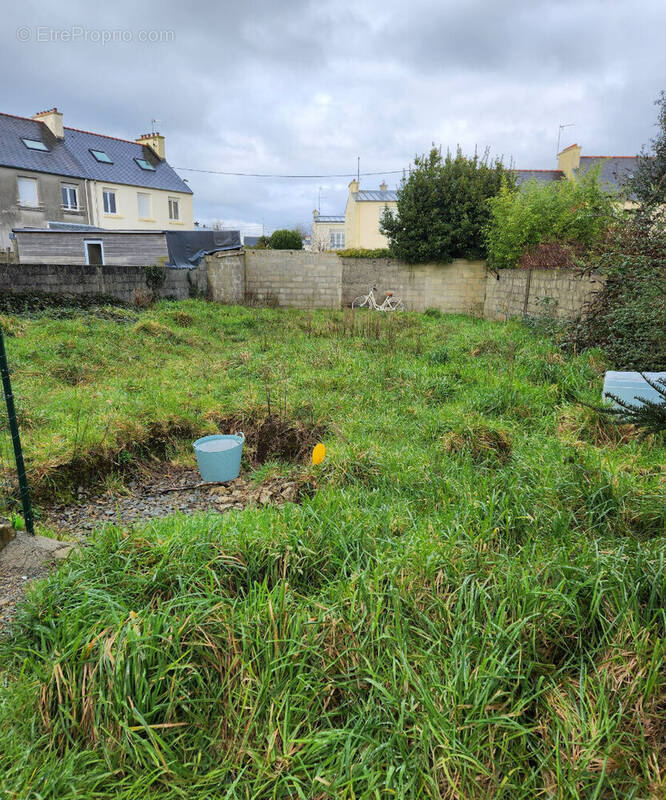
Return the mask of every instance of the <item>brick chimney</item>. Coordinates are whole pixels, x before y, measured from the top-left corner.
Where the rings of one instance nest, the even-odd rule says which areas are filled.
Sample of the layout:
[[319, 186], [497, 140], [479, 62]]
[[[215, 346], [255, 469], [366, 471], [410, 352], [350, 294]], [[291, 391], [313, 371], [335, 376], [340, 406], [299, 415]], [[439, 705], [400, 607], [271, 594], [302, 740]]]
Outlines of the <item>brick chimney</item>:
[[379, 188], [380, 188], [380, 191], [387, 191], [388, 187], [385, 181], [382, 181]]
[[139, 144], [150, 147], [151, 149], [160, 160], [165, 160], [165, 137], [157, 132], [153, 133], [145, 134], [138, 137], [135, 141]]
[[61, 140], [64, 139], [63, 114], [54, 107], [54, 108], [40, 112], [34, 115], [31, 119], [44, 123], [56, 138]]

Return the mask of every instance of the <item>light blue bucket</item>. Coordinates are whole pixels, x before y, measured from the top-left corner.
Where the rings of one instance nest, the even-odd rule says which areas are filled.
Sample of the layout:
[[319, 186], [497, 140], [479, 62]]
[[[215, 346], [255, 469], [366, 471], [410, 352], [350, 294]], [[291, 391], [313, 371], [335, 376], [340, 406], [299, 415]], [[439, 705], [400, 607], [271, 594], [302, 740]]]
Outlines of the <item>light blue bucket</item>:
[[[605, 399], [611, 399], [606, 396], [611, 393], [627, 403], [638, 406], [644, 405], [637, 397], [642, 397], [653, 402], [660, 403], [662, 399], [656, 390], [648, 384], [638, 372], [607, 371], [604, 378], [603, 395]], [[666, 372], [645, 372], [646, 376], [655, 384], [661, 379], [666, 379]]]
[[196, 440], [193, 445], [202, 481], [207, 482], [225, 482], [230, 481], [238, 477], [240, 470], [240, 464], [245, 437], [244, 432], [238, 434], [228, 435], [209, 435]]

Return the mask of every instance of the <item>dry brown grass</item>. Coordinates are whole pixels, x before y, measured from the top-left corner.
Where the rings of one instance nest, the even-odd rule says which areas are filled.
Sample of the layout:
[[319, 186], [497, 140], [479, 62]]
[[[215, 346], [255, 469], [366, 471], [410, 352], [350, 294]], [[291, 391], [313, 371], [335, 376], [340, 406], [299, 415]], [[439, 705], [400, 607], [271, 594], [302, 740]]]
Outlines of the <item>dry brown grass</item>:
[[638, 436], [635, 426], [630, 424], [623, 425], [614, 423], [605, 416], [597, 413], [593, 409], [582, 406], [571, 406], [559, 413], [556, 429], [558, 435], [562, 438], [588, 444], [592, 444], [597, 447], [617, 447], [629, 443]]
[[466, 427], [461, 430], [449, 432], [440, 437], [445, 451], [453, 454], [468, 453], [475, 462], [480, 463], [489, 460], [495, 460], [503, 464], [509, 461], [511, 454], [511, 443], [508, 433], [479, 424]]

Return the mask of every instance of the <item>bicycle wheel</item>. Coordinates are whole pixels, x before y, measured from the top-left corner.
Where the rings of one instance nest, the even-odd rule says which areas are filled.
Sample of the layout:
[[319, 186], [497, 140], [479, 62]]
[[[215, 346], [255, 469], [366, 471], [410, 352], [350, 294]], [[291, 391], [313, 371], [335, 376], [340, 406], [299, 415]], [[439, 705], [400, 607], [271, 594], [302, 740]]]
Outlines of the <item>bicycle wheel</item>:
[[390, 298], [387, 305], [387, 310], [392, 311], [405, 311], [405, 306], [402, 300], [398, 298]]
[[363, 308], [369, 308], [368, 297], [366, 296], [359, 296], [354, 298], [351, 304], [351, 308], [357, 310]]

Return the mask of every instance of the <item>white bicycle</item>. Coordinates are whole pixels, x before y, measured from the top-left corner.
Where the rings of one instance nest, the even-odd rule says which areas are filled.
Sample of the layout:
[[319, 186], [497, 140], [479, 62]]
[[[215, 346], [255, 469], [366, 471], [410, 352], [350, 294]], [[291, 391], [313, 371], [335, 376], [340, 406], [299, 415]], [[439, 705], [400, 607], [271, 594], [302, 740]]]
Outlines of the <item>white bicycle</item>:
[[351, 304], [351, 309], [361, 309], [365, 308], [380, 311], [404, 311], [405, 307], [403, 301], [393, 295], [393, 292], [386, 292], [386, 297], [381, 305], [377, 304], [374, 293], [377, 288], [372, 286], [368, 294], [359, 296], [354, 299]]

